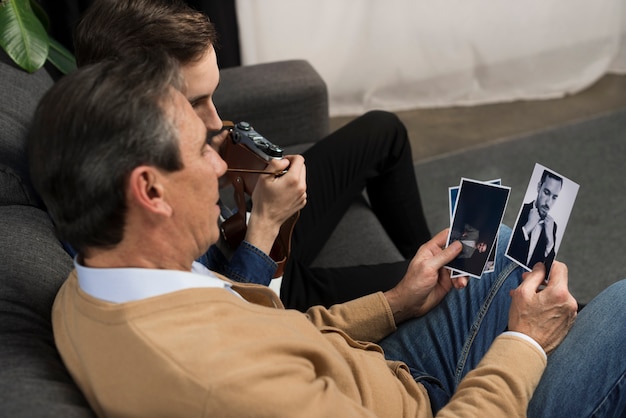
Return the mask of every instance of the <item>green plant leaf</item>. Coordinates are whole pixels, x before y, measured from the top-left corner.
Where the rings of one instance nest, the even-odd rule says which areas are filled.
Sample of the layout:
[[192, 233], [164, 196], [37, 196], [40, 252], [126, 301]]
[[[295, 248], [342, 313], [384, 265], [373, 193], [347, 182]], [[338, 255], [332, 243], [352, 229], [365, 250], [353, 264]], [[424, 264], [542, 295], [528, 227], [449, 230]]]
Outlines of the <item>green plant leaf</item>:
[[3, 0], [0, 4], [0, 45], [15, 62], [21, 67], [27, 71], [32, 73], [43, 66], [48, 55], [49, 45], [47, 33], [39, 20], [35, 15], [30, 5], [29, 0]]
[[68, 50], [60, 43], [54, 39], [50, 37], [49, 39], [50, 45], [48, 60], [58, 69], [64, 74], [67, 74], [76, 69], [77, 66], [75, 58], [72, 53]]

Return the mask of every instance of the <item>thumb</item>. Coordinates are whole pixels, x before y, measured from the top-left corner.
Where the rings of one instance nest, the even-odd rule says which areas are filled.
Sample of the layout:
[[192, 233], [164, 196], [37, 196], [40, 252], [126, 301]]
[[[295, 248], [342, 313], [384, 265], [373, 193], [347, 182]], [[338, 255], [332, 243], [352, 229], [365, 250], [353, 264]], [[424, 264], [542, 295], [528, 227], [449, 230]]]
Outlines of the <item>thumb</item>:
[[290, 167], [291, 163], [291, 159], [287, 158], [283, 158], [281, 159], [273, 159], [268, 163], [268, 167], [273, 171], [282, 170], [288, 169]]
[[437, 268], [440, 268], [456, 258], [461, 252], [463, 247], [460, 241], [455, 241], [438, 253], [432, 258], [432, 262], [436, 264]]

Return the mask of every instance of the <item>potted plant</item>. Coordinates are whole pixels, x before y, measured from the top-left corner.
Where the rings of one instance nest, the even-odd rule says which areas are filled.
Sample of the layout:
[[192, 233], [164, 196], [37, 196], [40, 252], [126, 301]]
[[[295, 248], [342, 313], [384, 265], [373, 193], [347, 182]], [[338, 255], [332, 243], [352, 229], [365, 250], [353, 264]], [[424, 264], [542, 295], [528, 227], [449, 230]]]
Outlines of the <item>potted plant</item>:
[[72, 54], [61, 44], [49, 36], [46, 28], [50, 26], [48, 16], [41, 6], [34, 0], [0, 0], [0, 45], [14, 62], [23, 69], [31, 73], [42, 67], [48, 59], [61, 73], [66, 74], [76, 68], [76, 63]]

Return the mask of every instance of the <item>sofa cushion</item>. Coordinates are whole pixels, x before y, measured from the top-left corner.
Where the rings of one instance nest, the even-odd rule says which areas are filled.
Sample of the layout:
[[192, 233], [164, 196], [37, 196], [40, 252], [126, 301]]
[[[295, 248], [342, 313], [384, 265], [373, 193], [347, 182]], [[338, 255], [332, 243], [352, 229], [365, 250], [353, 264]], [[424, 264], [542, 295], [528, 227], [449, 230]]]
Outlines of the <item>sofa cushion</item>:
[[0, 416], [25, 417], [85, 417], [93, 415], [84, 398], [65, 369], [54, 344], [51, 322], [51, 308], [58, 289], [66, 278], [72, 267], [72, 260], [65, 252], [55, 235], [53, 226], [47, 214], [38, 208], [27, 206], [0, 206], [0, 296], [0, 396]]
[[[26, 137], [29, 124], [39, 100], [42, 96], [52, 85], [53, 81], [44, 68], [32, 74], [26, 72], [15, 65], [2, 49], [0, 51], [0, 91], [2, 95], [0, 102], [0, 164], [11, 168], [24, 182], [24, 187], [32, 190], [29, 179], [26, 151]], [[32, 197], [37, 193], [31, 192]]]
[[36, 200], [31, 195], [31, 190], [25, 185], [20, 177], [10, 168], [0, 163], [0, 206], [13, 205], [23, 205], [36, 206]]
[[312, 264], [312, 267], [327, 268], [334, 268], [361, 265], [371, 265], [400, 262], [405, 259], [387, 234], [382, 225], [372, 210], [365, 196], [361, 194], [351, 205]]
[[291, 145], [316, 142], [328, 134], [329, 128], [327, 87], [322, 78], [308, 62], [303, 60], [291, 60], [222, 69], [220, 73], [220, 85], [214, 96], [215, 106], [224, 120], [247, 121], [261, 134], [274, 143], [283, 147]]

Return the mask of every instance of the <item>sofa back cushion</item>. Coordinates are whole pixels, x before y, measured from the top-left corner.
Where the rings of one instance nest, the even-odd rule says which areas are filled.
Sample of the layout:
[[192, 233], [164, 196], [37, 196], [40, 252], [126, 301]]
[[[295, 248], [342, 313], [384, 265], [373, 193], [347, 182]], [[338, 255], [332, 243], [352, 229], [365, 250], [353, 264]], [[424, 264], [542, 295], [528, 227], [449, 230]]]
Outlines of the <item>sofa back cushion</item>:
[[21, 417], [93, 417], [93, 413], [66, 370], [54, 344], [51, 322], [51, 308], [58, 289], [67, 277], [72, 267], [72, 260], [62, 247], [55, 234], [53, 225], [31, 186], [26, 153], [26, 138], [30, 121], [39, 100], [54, 82], [44, 69], [31, 75], [16, 67], [1, 49], [0, 51], [0, 416]]
[[0, 206], [11, 205], [20, 205], [37, 206], [38, 204], [37, 199], [32, 194], [32, 189], [23, 182], [22, 178], [12, 169], [0, 163]]
[[32, 204], [34, 198], [38, 206], [41, 206], [30, 183], [26, 150], [26, 137], [31, 119], [38, 102], [43, 95], [52, 85], [53, 80], [44, 68], [32, 74], [26, 72], [15, 65], [4, 51], [0, 49], [0, 90], [1, 94], [0, 105], [0, 164], [11, 169], [22, 181], [22, 188], [27, 191], [25, 201], [21, 204]]
[[0, 206], [0, 291], [0, 416], [24, 417], [45, 416], [82, 417], [93, 416], [84, 398], [70, 377], [61, 360], [54, 344], [50, 315], [53, 302], [58, 289], [67, 277], [72, 267], [72, 260], [62, 247], [55, 235], [53, 226], [47, 214], [39, 208], [20, 205]]

